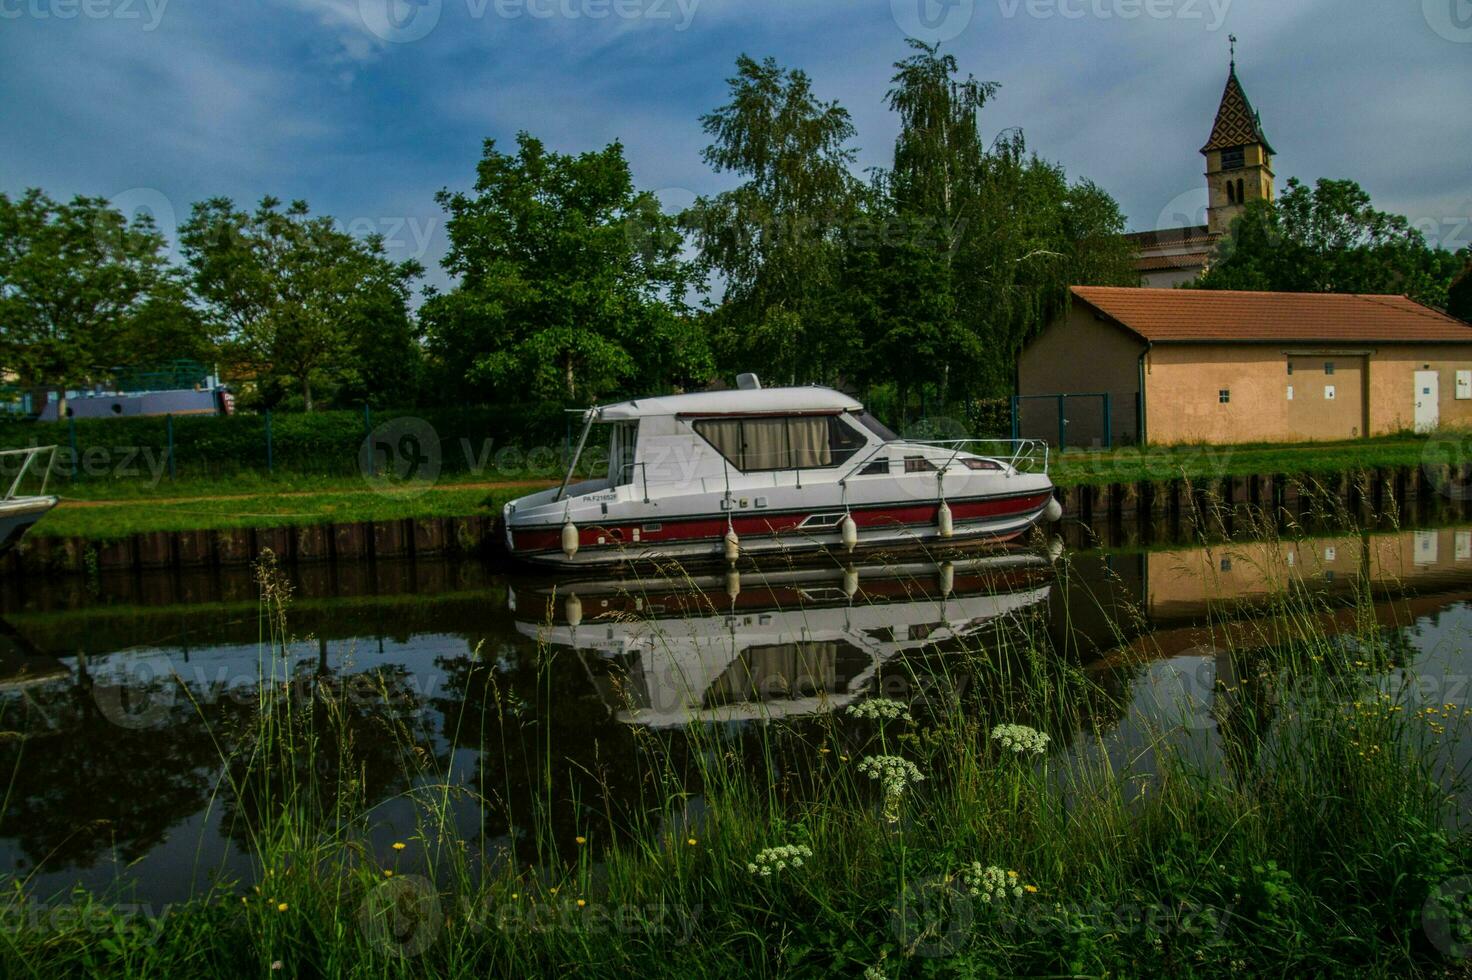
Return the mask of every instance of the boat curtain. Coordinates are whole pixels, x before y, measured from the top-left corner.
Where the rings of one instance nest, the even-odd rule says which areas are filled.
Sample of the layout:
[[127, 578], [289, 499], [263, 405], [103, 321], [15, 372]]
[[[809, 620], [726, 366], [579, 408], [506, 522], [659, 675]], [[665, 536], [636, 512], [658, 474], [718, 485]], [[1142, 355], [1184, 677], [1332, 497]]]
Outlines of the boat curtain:
[[788, 419], [788, 430], [792, 468], [814, 468], [832, 465], [832, 454], [829, 439], [829, 418], [820, 416]]
[[767, 419], [750, 419], [742, 421], [743, 452], [741, 468], [745, 471], [791, 469], [788, 435], [788, 420], [784, 418]]
[[728, 419], [705, 419], [696, 423], [697, 431], [736, 467], [744, 472], [818, 468], [832, 465], [833, 459], [829, 428], [830, 419], [825, 416]]
[[710, 443], [726, 459], [738, 469], [742, 469], [742, 452], [741, 419], [707, 419], [696, 422], [695, 426], [700, 435]]

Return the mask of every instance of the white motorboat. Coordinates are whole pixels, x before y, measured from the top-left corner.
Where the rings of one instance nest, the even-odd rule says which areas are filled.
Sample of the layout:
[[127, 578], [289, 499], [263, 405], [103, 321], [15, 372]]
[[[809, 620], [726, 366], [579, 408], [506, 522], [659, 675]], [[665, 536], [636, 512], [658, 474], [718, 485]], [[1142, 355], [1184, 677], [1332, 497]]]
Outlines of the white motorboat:
[[[8, 464], [17, 460], [18, 469], [6, 493], [0, 497], [0, 555], [4, 554], [17, 544], [26, 531], [57, 504], [58, 498], [45, 492], [56, 451], [55, 445], [0, 452], [0, 460]], [[40, 493], [32, 495], [23, 495], [19, 492], [24, 479], [31, 472], [34, 462], [44, 455], [48, 458], [41, 480]]]
[[[1056, 521], [1062, 515], [1047, 470], [1047, 444], [1004, 440], [915, 441], [898, 438], [846, 394], [823, 387], [762, 388], [753, 375], [742, 375], [739, 389], [633, 400], [589, 409], [562, 485], [513, 500], [503, 508], [505, 546], [513, 557], [551, 566], [570, 567], [663, 559], [736, 561], [739, 556], [824, 550], [842, 554], [866, 549], [1015, 539], [1041, 520]], [[607, 464], [590, 465], [590, 433], [607, 425]], [[574, 482], [577, 472], [598, 472], [598, 478]]]

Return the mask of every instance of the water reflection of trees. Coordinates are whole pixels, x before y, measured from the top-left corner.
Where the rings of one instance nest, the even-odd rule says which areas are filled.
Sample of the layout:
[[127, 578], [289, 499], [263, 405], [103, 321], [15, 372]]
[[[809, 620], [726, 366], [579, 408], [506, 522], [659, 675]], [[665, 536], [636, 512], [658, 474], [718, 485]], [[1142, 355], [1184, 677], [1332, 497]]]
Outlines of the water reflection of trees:
[[244, 845], [285, 800], [296, 800], [306, 817], [360, 811], [404, 791], [415, 777], [445, 765], [414, 676], [400, 664], [345, 675], [330, 666], [324, 644], [317, 659], [300, 662], [292, 679], [259, 689], [226, 684], [186, 685], [168, 674], [97, 680], [84, 659], [67, 679], [28, 687], [5, 698], [2, 718], [11, 737], [0, 740], [0, 770], [10, 782], [7, 804], [0, 816], [0, 835], [15, 838], [31, 866], [88, 868], [113, 849], [126, 862], [134, 861], [165, 840], [171, 828], [211, 805], [223, 808], [222, 825], [229, 837]]

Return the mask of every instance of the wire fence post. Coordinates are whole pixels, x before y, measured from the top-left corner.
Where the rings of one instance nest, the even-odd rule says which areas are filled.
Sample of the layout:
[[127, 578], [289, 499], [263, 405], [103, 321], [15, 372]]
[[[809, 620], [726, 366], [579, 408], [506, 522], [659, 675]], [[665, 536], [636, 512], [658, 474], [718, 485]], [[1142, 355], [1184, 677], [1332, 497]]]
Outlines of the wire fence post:
[[169, 477], [172, 482], [176, 477], [175, 442], [174, 433], [174, 422], [172, 414], [167, 414], [166, 419], [166, 431]]
[[[363, 407], [364, 421], [364, 441], [370, 440], [372, 432], [372, 418], [370, 405], [365, 402]], [[368, 447], [369, 465], [369, 476], [377, 477], [376, 453], [374, 448], [370, 443]]]
[[1104, 436], [1105, 448], [1111, 451], [1113, 447], [1112, 434], [1112, 395], [1106, 391], [1103, 395], [1104, 429]]
[[1010, 398], [1011, 418], [1011, 439], [1016, 443], [1020, 438], [1019, 397], [1015, 394]]
[[266, 459], [268, 474], [269, 475], [274, 473], [272, 415], [271, 410], [267, 409], [265, 413], [265, 435]]
[[79, 467], [76, 418], [71, 415], [68, 419], [68, 425], [71, 459], [70, 474], [73, 481], [79, 477]]
[[1058, 394], [1057, 399], [1058, 427], [1058, 446], [1061, 453], [1065, 445], [1066, 437], [1065, 427], [1067, 422], [1065, 412], [1065, 404], [1066, 394]]

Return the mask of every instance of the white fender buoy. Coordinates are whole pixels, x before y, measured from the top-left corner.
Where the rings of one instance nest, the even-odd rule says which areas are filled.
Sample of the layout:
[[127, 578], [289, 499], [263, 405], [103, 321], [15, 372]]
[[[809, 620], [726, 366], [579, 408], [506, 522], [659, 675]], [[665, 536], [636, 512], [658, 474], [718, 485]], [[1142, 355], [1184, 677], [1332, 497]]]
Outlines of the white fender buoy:
[[1049, 523], [1056, 523], [1062, 518], [1063, 514], [1062, 506], [1056, 497], [1050, 497], [1043, 511], [1043, 519]]
[[859, 586], [859, 576], [857, 570], [852, 566], [847, 566], [843, 572], [843, 580], [842, 587], [844, 592], [847, 597], [851, 598], [857, 593]]
[[954, 590], [954, 565], [950, 562], [945, 562], [938, 565], [939, 585], [942, 597], [949, 597]]
[[937, 520], [939, 536], [943, 538], [948, 538], [952, 536], [953, 530], [953, 523], [951, 510], [946, 502], [942, 499], [938, 509]]
[[733, 527], [729, 528], [724, 538], [724, 552], [725, 558], [728, 563], [735, 563], [739, 557], [740, 551], [740, 540]]
[[847, 551], [853, 551], [858, 542], [858, 531], [856, 523], [850, 515], [846, 514], [840, 524], [840, 531], [842, 544]]
[[565, 599], [564, 610], [568, 624], [572, 627], [578, 627], [582, 620], [582, 603], [576, 593], [569, 593]]
[[741, 590], [741, 576], [739, 570], [732, 568], [727, 571], [725, 578], [725, 590], [728, 598], [735, 600], [740, 594]]
[[574, 523], [569, 520], [564, 525], [561, 531], [561, 547], [566, 557], [570, 559], [577, 553], [579, 546], [579, 533]]

